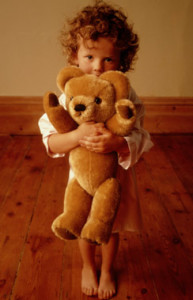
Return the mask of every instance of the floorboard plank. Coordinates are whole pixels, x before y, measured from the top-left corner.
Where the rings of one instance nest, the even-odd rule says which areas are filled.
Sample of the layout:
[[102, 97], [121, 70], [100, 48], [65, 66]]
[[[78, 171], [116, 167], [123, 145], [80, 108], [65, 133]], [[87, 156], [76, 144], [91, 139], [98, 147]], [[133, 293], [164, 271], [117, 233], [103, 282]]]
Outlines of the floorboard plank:
[[[186, 253], [186, 250], [174, 225], [160, 198], [160, 194], [156, 192], [160, 183], [154, 182], [154, 175], [150, 172], [146, 163], [147, 159], [145, 154], [145, 158], [141, 160], [136, 169], [137, 173], [138, 183], [140, 191], [141, 205], [143, 214], [144, 226], [144, 232], [143, 236], [150, 266], [158, 293], [159, 299], [166, 299], [175, 300], [190, 299], [193, 294], [192, 284], [193, 270]], [[155, 156], [152, 152], [151, 157], [151, 161], [156, 162]]]
[[114, 299], [120, 300], [123, 299], [138, 299], [157, 300], [157, 292], [154, 285], [154, 281], [146, 257], [146, 255], [141, 235], [131, 232], [125, 233], [120, 233], [120, 244], [118, 254], [118, 258], [115, 264], [115, 268], [117, 275], [117, 286], [118, 288], [117, 295]]
[[185, 188], [189, 193], [192, 198], [193, 196], [193, 150], [192, 152], [193, 144], [193, 135], [184, 136], [180, 135], [181, 136], [170, 136], [166, 137], [162, 136], [156, 136], [155, 138], [156, 142], [165, 153], [168, 157], [172, 165], [174, 170], [181, 181]]
[[9, 137], [9, 139], [4, 140], [6, 146], [1, 152], [2, 154], [0, 158], [0, 207], [1, 207], [12, 180], [14, 179], [15, 173], [24, 159], [25, 154], [29, 147], [29, 136], [24, 139], [21, 137]]
[[68, 165], [65, 159], [62, 158], [56, 159], [49, 158], [48, 162], [42, 182], [37, 201], [33, 219], [30, 228], [22, 260], [20, 265], [20, 269], [16, 280], [12, 296], [12, 299], [29, 299], [33, 300], [42, 299], [61, 299], [60, 297], [63, 281], [62, 283], [63, 264], [64, 242], [55, 237], [51, 230], [51, 224], [56, 216], [62, 212], [63, 206], [63, 196], [66, 184], [68, 173]]
[[[150, 152], [146, 154], [144, 158], [152, 177], [152, 181], [154, 182], [154, 189], [159, 196], [160, 200], [159, 200], [162, 204], [170, 217], [179, 235], [179, 238], [185, 245], [190, 262], [193, 267], [193, 251], [192, 253], [193, 245], [192, 233], [193, 231], [193, 203], [192, 199], [189, 194], [184, 187], [181, 181], [176, 174], [173, 168], [173, 164], [171, 164], [169, 155], [165, 154], [161, 149], [157, 142]], [[180, 164], [179, 163], [176, 159], [176, 164]], [[151, 158], [154, 157], [154, 159]], [[158, 159], [155, 158], [158, 157]]]
[[[28, 137], [24, 143], [23, 139], [14, 139], [16, 150], [7, 167], [11, 169], [11, 163], [13, 163], [13, 156], [17, 163], [18, 168], [12, 183], [9, 179], [9, 191], [3, 204], [0, 211], [0, 257], [0, 281], [1, 279], [0, 299], [9, 299], [18, 269], [29, 226], [32, 217], [35, 204], [41, 181], [42, 174], [45, 162], [47, 158], [46, 154], [42, 150], [42, 145], [37, 142], [37, 138], [30, 138], [29, 150], [26, 153], [26, 145], [28, 145]], [[23, 148], [23, 153], [21, 156], [18, 149], [20, 148], [20, 152]], [[22, 163], [19, 165], [18, 161], [22, 161]], [[10, 153], [10, 149], [8, 149], [8, 154]], [[18, 147], [20, 143], [22, 147]], [[22, 159], [22, 155], [25, 157]], [[20, 157], [18, 158], [16, 154]], [[16, 163], [14, 165], [16, 168]]]
[[11, 142], [12, 138], [11, 136], [6, 136], [8, 135], [4, 136], [1, 136], [0, 134], [0, 150], [1, 156], [3, 155], [6, 150], [7, 147], [10, 142]]

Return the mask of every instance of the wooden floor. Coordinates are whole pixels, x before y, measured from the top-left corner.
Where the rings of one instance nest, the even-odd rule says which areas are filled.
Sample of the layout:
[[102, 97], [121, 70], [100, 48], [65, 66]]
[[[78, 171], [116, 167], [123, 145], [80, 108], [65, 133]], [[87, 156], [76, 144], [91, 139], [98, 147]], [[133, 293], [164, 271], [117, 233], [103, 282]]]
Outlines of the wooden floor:
[[[39, 136], [0, 136], [0, 282], [0, 299], [29, 300], [58, 300], [69, 299], [74, 300], [89, 299], [81, 293], [80, 284], [81, 260], [76, 241], [64, 243], [55, 237], [50, 230], [50, 226], [53, 220], [62, 210], [64, 189], [67, 179], [67, 163], [65, 159], [50, 159], [46, 154]], [[136, 167], [144, 225], [143, 234], [126, 233], [121, 235], [119, 251], [115, 265], [117, 273], [118, 290], [117, 295], [114, 299], [178, 300], [193, 299], [193, 146], [193, 136], [189, 135], [163, 136], [152, 136], [155, 145], [149, 153], [145, 154]], [[101, 259], [99, 248], [97, 249], [96, 258], [99, 267]]]

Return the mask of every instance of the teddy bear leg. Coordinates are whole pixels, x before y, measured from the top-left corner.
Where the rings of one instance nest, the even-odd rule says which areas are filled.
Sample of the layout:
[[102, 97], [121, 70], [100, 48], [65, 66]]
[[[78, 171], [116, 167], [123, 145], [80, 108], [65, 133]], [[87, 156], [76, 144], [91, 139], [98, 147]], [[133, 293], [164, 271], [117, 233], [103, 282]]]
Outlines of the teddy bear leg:
[[91, 212], [88, 220], [83, 228], [81, 233], [81, 237], [91, 242], [102, 244], [107, 243], [110, 237], [114, 220], [115, 218], [119, 203], [120, 195], [120, 186], [118, 181], [114, 178], [110, 178], [100, 185], [96, 192], [92, 203]]
[[80, 236], [81, 231], [87, 219], [89, 212], [90, 212], [92, 196], [89, 195], [79, 184], [74, 177], [69, 183], [66, 189], [64, 201], [64, 212], [55, 219], [52, 225], [52, 229], [56, 236], [62, 239], [73, 239]]

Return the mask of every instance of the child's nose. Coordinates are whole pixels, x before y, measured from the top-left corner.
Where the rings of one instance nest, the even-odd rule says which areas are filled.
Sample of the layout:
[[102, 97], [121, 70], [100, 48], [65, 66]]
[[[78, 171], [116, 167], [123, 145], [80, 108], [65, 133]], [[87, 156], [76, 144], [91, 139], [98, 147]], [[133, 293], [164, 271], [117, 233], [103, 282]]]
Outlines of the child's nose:
[[94, 63], [94, 71], [102, 73], [100, 72], [103, 72], [103, 62], [100, 60], [96, 60]]

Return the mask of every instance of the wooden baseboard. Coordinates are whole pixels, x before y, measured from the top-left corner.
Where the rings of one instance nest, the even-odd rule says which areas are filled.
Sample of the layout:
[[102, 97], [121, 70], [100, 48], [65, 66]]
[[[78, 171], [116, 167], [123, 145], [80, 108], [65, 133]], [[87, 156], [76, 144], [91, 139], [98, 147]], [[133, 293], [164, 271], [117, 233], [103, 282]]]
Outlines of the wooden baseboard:
[[3, 135], [9, 134], [14, 135], [35, 135], [40, 134], [38, 126], [38, 121], [41, 115], [43, 114], [42, 97], [19, 97], [5, 96], [7, 97], [0, 96], [0, 134]]
[[[144, 126], [150, 133], [157, 134], [184, 133], [193, 133], [193, 97], [186, 98], [184, 97], [140, 97], [144, 103], [146, 111], [146, 114], [144, 122]], [[41, 115], [43, 114], [42, 97], [22, 97], [0, 96], [0, 134], [5, 135], [9, 134], [14, 135], [36, 135], [40, 134], [38, 126], [38, 121]]]
[[193, 97], [140, 97], [145, 106], [146, 112], [144, 123], [144, 127], [151, 133], [169, 134], [170, 133], [193, 133]]

